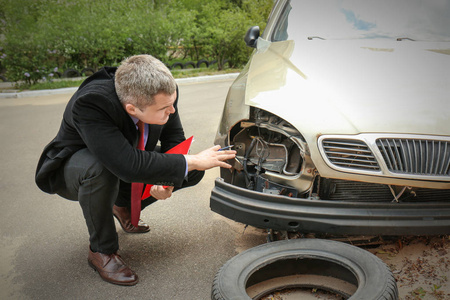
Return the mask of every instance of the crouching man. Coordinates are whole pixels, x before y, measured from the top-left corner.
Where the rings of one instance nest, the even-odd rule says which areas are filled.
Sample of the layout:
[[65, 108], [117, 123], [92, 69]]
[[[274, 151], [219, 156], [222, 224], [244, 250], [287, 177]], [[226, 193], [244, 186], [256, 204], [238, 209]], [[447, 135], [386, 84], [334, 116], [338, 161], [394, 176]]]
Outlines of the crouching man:
[[[114, 220], [115, 216], [125, 232], [132, 233], [144, 233], [150, 231], [149, 226], [140, 220], [136, 227], [131, 222], [130, 205], [131, 193], [142, 195], [143, 184], [153, 184], [149, 197], [141, 202], [142, 209], [157, 200], [169, 198], [175, 190], [195, 185], [202, 179], [205, 170], [216, 167], [230, 167], [225, 160], [235, 158], [235, 150], [219, 151], [219, 146], [212, 147], [194, 155], [163, 154], [168, 150], [186, 139], [177, 109], [179, 97], [177, 86], [170, 72], [164, 64], [150, 55], [137, 55], [124, 60], [118, 68], [106, 67], [97, 72], [84, 81], [68, 103], [57, 135], [45, 148], [38, 163], [35, 180], [39, 188], [45, 192], [59, 195], [64, 198], [79, 201], [88, 228], [90, 245], [88, 253], [88, 262], [106, 282], [122, 285], [135, 285], [138, 281], [138, 277], [125, 263], [118, 254], [119, 245]], [[155, 151], [158, 141], [161, 149]]]

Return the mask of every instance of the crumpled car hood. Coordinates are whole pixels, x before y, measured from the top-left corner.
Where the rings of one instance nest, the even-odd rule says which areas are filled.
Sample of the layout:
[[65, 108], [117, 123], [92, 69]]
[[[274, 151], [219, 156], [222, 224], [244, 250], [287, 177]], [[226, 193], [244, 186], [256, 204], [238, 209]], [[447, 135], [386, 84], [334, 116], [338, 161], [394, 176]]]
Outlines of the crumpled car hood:
[[319, 134], [393, 133], [427, 134], [436, 135], [450, 135], [450, 43], [438, 43], [403, 41], [336, 40], [312, 40], [296, 44], [292, 41], [271, 43], [259, 38], [257, 48], [250, 61], [245, 99], [246, 104], [267, 110], [283, 118], [295, 126], [309, 140], [316, 139]]

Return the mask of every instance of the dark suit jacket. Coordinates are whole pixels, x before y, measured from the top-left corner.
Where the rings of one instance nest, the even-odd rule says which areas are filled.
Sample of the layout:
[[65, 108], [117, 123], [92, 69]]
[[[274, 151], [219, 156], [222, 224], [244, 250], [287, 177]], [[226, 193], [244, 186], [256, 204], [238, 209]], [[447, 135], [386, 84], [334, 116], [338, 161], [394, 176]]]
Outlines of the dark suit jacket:
[[170, 116], [168, 122], [164, 125], [150, 125], [150, 130], [145, 152], [136, 149], [138, 134], [134, 123], [121, 104], [115, 91], [114, 82], [114, 76], [116, 68], [108, 67], [100, 70], [84, 81], [80, 87], [67, 104], [59, 131], [56, 136], [45, 148], [38, 163], [35, 180], [40, 189], [48, 193], [56, 193], [63, 183], [63, 178], [57, 174], [59, 169], [67, 158], [80, 149], [87, 147], [90, 151], [103, 165], [120, 179], [126, 182], [142, 182], [150, 184], [181, 186], [185, 175], [186, 167], [186, 161], [182, 155], [172, 154], [164, 154], [153, 151], [159, 139], [161, 146], [161, 152], [165, 152], [185, 139], [183, 130], [177, 109], [178, 97], [174, 105], [176, 112]]

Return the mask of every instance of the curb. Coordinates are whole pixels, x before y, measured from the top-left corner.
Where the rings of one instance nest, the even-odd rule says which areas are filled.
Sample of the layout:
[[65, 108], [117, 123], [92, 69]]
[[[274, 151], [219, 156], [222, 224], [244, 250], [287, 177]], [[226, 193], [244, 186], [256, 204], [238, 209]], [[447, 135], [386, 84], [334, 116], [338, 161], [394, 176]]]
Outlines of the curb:
[[[0, 93], [0, 98], [21, 98], [41, 96], [49, 95], [62, 94], [72, 94], [77, 91], [78, 87], [69, 87], [71, 88], [66, 88], [43, 90], [32, 91], [14, 92], [6, 92]], [[228, 74], [222, 74], [218, 75], [204, 76], [185, 78], [174, 79], [178, 84], [182, 84], [195, 83], [206, 82], [222, 80], [235, 79], [240, 73], [230, 73]]]

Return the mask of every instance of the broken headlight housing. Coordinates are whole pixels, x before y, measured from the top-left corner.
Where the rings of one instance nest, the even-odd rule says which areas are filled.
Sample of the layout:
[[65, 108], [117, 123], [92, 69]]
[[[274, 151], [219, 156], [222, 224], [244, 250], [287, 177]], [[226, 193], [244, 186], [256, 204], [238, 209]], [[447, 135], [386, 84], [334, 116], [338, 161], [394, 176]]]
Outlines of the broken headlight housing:
[[241, 120], [230, 129], [228, 139], [229, 144], [233, 145], [237, 153], [235, 160], [231, 162], [233, 169], [221, 169], [221, 175], [225, 181], [234, 185], [265, 193], [305, 198], [311, 196], [314, 179], [316, 175], [315, 168], [311, 161], [308, 147], [302, 135], [290, 124], [281, 118], [266, 111], [256, 108], [251, 108], [249, 120]]

